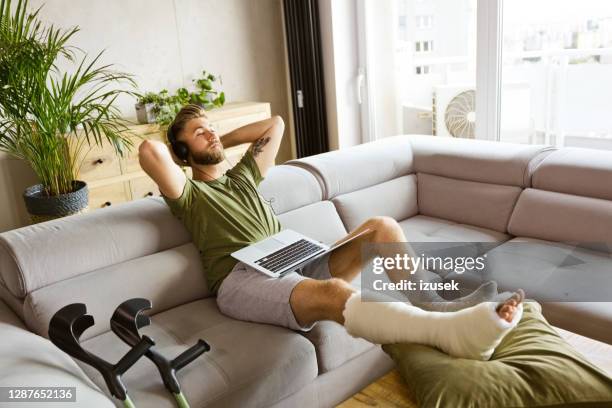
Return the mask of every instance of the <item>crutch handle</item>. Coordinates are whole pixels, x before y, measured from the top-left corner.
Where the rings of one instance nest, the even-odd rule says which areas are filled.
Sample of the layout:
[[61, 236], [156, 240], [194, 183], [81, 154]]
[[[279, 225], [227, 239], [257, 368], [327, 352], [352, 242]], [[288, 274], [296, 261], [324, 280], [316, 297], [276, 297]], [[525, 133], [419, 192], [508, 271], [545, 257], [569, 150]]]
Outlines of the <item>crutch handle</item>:
[[173, 360], [171, 364], [174, 369], [178, 371], [190, 363], [197, 358], [202, 354], [210, 350], [210, 345], [200, 338], [197, 343], [182, 353]]
[[116, 373], [121, 375], [125, 372], [131, 367], [145, 354], [149, 351], [149, 350], [155, 343], [151, 338], [145, 335], [138, 343], [138, 344], [128, 351], [117, 363], [114, 368]]

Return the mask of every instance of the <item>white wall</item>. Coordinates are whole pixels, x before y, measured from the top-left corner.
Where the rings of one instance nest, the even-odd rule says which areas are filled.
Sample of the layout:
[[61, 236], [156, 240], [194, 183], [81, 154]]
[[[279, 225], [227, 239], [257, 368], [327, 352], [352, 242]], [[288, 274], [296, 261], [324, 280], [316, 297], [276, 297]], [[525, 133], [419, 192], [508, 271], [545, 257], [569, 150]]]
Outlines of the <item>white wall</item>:
[[[282, 21], [281, 0], [91, 0], [84, 1], [66, 0], [30, 0], [31, 7], [36, 8], [44, 4], [40, 14], [42, 19], [61, 27], [79, 26], [82, 30], [74, 36], [71, 44], [83, 49], [92, 56], [104, 48], [103, 62], [116, 64], [117, 69], [134, 74], [141, 91], [158, 91], [164, 88], [172, 91], [181, 86], [190, 87], [192, 79], [204, 69], [222, 76], [227, 101], [270, 101], [273, 114], [280, 114], [289, 124], [288, 86], [286, 74], [286, 57], [283, 40], [284, 32]], [[28, 166], [8, 158], [0, 152], [0, 232], [27, 224], [27, 217], [21, 196], [24, 188], [35, 183], [36, 177]], [[287, 133], [276, 162], [283, 162], [291, 157], [291, 134]], [[133, 98], [118, 99], [118, 105], [125, 116], [131, 118], [135, 116]]]

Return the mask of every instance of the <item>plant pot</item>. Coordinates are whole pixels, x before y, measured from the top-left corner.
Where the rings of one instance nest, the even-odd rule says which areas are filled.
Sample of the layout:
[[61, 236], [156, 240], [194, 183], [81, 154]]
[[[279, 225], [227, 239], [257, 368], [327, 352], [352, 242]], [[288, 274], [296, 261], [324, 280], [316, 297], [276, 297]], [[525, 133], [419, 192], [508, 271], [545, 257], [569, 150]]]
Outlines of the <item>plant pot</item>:
[[156, 115], [154, 111], [155, 103], [150, 103], [144, 104], [138, 103], [134, 105], [136, 110], [137, 119], [140, 124], [151, 124], [156, 122]]
[[55, 196], [49, 196], [45, 195], [43, 185], [39, 184], [26, 188], [23, 194], [26, 207], [34, 222], [38, 222], [49, 219], [58, 218], [81, 212], [88, 204], [88, 189], [87, 185], [84, 181], [74, 180], [72, 192]]

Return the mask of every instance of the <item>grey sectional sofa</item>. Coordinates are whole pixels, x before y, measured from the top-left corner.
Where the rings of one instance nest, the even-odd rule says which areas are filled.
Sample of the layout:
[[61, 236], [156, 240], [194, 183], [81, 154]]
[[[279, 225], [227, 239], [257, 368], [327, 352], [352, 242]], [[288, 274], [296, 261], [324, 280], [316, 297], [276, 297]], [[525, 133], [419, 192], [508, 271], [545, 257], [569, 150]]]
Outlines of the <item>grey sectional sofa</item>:
[[[255, 407], [282, 406], [327, 407], [335, 405], [391, 369], [394, 364], [376, 345], [348, 336], [340, 325], [323, 321], [309, 333], [301, 334], [282, 328], [233, 320], [221, 314], [207, 289], [197, 251], [181, 222], [173, 217], [160, 197], [151, 197], [93, 212], [0, 233], [0, 334], [0, 385], [78, 385], [79, 406], [104, 407], [112, 405], [99, 375], [86, 366], [77, 364], [46, 341], [49, 320], [56, 310], [71, 302], [85, 302], [97, 323], [83, 335], [85, 347], [115, 362], [127, 349], [109, 330], [109, 319], [115, 307], [127, 298], [144, 297], [153, 301], [152, 325], [144, 331], [156, 340], [160, 351], [174, 356], [203, 337], [213, 349], [180, 373], [180, 380], [193, 407]], [[594, 280], [612, 270], [612, 259], [601, 243], [612, 243], [612, 153], [419, 136], [401, 136], [285, 163], [272, 169], [260, 187], [261, 194], [269, 200], [284, 227], [295, 229], [322, 241], [331, 243], [371, 216], [389, 216], [398, 220], [410, 241], [492, 243], [501, 259], [508, 254], [500, 249], [514, 241], [528, 241], [542, 250], [537, 262], [554, 266], [561, 241], [599, 242], [599, 248], [584, 250], [601, 262], [601, 269], [589, 272]], [[554, 325], [612, 344], [612, 302], [547, 303], [543, 310]], [[134, 403], [149, 407], [172, 407], [174, 401], [167, 396], [151, 362], [142, 359], [124, 376]], [[503, 288], [512, 289], [521, 271], [495, 277]]]

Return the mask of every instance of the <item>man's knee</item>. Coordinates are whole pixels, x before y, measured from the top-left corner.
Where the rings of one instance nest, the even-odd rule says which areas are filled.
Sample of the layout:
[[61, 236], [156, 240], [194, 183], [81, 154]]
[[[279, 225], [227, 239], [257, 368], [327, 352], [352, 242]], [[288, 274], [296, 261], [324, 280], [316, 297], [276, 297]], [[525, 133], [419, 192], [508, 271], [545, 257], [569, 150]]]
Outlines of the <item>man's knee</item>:
[[403, 234], [403, 232], [399, 224], [396, 220], [391, 217], [385, 216], [374, 216], [376, 217], [369, 218], [367, 222], [368, 226], [375, 231], [373, 239], [379, 242], [383, 241], [386, 239], [392, 239]]

